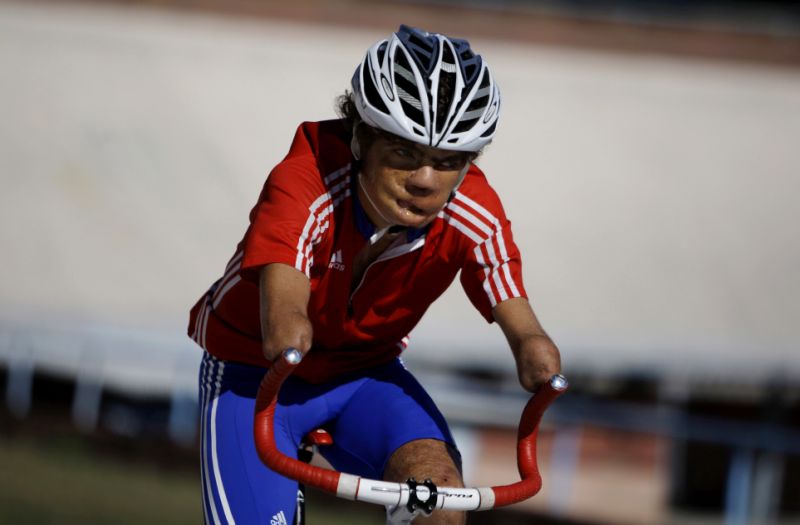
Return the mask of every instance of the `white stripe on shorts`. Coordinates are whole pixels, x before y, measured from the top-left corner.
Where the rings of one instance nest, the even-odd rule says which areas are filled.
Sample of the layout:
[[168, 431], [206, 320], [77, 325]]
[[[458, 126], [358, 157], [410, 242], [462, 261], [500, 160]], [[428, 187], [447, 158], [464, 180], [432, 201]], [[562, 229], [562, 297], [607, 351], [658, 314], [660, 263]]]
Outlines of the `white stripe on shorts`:
[[204, 517], [207, 524], [209, 523], [209, 517], [206, 509], [210, 509], [214, 525], [221, 525], [217, 512], [212, 489], [211, 489], [207, 458], [208, 456], [208, 439], [206, 427], [207, 417], [207, 408], [211, 392], [211, 377], [213, 373], [214, 361], [208, 353], [204, 353], [203, 362], [202, 397], [201, 428], [202, 433], [201, 452], [201, 469], [203, 488], [202, 492], [204, 504]]

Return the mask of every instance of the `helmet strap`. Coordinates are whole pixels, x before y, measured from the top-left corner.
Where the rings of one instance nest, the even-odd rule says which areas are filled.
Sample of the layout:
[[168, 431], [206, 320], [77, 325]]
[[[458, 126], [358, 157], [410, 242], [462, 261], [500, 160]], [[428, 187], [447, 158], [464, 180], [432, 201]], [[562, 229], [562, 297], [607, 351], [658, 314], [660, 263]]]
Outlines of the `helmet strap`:
[[465, 178], [471, 164], [471, 162], [467, 162], [460, 172], [458, 177], [457, 182], [450, 195], [447, 202], [452, 201], [455, 197], [456, 192], [462, 183]]
[[[360, 170], [357, 176], [359, 185], [371, 206], [374, 211], [387, 223], [391, 226], [393, 223], [386, 217], [381, 213], [380, 209], [376, 206], [363, 183], [362, 172], [361, 174]], [[389, 228], [388, 227], [381, 230], [383, 231]]]

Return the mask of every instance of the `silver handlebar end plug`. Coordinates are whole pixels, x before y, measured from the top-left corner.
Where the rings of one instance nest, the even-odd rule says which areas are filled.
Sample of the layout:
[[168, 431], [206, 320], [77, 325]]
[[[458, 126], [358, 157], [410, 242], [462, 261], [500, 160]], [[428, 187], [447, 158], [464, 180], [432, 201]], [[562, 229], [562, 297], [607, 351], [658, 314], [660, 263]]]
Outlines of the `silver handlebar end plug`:
[[283, 357], [289, 364], [296, 365], [300, 363], [303, 357], [302, 353], [298, 350], [294, 348], [289, 348], [283, 352]]
[[563, 375], [557, 374], [552, 376], [550, 380], [550, 384], [552, 388], [558, 391], [562, 391], [568, 388], [569, 384], [566, 378]]

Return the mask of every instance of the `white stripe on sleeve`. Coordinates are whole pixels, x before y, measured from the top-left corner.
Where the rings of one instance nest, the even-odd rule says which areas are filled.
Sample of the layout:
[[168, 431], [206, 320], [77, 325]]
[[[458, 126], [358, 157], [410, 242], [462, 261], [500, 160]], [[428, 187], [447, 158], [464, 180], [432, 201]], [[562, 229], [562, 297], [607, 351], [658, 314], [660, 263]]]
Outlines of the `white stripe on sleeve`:
[[481, 252], [481, 244], [478, 244], [474, 250], [477, 262], [484, 268], [484, 276], [483, 287], [490, 301], [492, 307], [496, 306], [497, 300], [491, 286], [491, 282], [489, 275], [490, 270], [488, 265], [486, 263]]

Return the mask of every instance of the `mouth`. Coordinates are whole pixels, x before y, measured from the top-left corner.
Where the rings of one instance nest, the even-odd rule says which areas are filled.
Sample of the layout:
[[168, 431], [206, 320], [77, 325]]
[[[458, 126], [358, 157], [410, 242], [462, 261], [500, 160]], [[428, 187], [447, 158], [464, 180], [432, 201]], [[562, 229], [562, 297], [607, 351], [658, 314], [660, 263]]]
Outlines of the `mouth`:
[[397, 199], [397, 203], [400, 209], [406, 212], [411, 213], [415, 215], [423, 215], [426, 213], [422, 209], [416, 206], [412, 202], [405, 200], [401, 199]]

